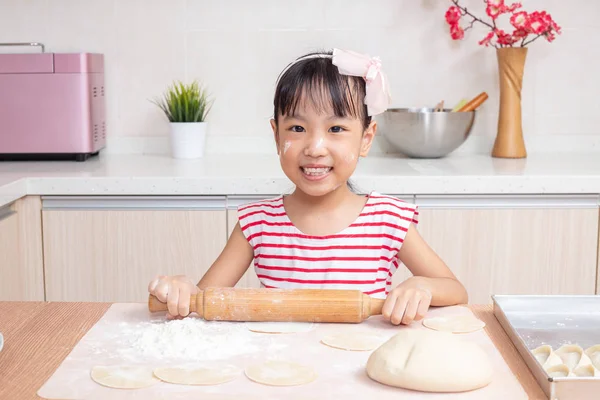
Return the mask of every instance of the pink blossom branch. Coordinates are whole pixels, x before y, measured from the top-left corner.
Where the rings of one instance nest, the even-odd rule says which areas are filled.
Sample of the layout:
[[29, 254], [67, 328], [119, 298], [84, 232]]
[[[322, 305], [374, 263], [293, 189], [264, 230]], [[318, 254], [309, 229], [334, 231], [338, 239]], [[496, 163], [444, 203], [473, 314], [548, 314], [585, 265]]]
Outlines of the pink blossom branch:
[[474, 20], [487, 26], [492, 29], [496, 28], [492, 25], [478, 18], [469, 12], [466, 7], [464, 7], [458, 4], [458, 0], [451, 0], [454, 4], [457, 7], [463, 12]]
[[525, 43], [525, 38], [524, 38], [522, 43], [521, 46], [524, 47], [528, 45], [536, 40], [541, 37], [548, 32], [544, 32], [544, 33], [538, 35], [534, 38], [526, 42]]
[[[460, 9], [463, 16], [467, 16], [467, 15], [472, 18], [471, 22], [468, 27], [463, 30], [466, 31], [474, 27], [475, 22], [478, 22], [488, 27], [494, 31], [495, 33], [496, 29], [495, 22], [494, 20], [493, 23], [495, 25], [490, 25], [490, 24], [475, 16], [468, 11], [466, 7], [460, 6], [458, 2], [460, 0], [451, 0], [454, 5]], [[492, 47], [498, 48], [498, 46], [495, 42]], [[484, 3], [486, 3], [486, 0], [484, 0]]]
[[465, 28], [464, 29], [465, 32], [470, 29], [473, 28], [473, 24], [474, 25], [476, 21], [473, 19], [469, 25], [470, 26], [468, 26]]

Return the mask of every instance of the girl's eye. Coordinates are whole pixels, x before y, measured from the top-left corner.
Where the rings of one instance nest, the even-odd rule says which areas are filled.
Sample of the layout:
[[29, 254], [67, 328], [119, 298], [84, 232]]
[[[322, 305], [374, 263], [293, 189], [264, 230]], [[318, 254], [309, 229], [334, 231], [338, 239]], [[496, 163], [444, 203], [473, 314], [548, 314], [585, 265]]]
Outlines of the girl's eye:
[[304, 128], [300, 126], [292, 126], [291, 129], [293, 132], [303, 132], [304, 130]]
[[343, 132], [344, 129], [342, 127], [338, 126], [332, 126], [334, 127], [330, 128], [330, 131], [334, 133], [339, 133]]

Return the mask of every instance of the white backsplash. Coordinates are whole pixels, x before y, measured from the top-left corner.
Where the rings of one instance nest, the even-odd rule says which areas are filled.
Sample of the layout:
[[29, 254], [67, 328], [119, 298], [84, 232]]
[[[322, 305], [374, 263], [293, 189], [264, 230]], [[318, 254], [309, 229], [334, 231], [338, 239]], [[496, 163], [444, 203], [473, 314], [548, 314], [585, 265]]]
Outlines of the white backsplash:
[[[108, 115], [108, 152], [167, 152], [168, 124], [158, 108], [148, 100], [160, 95], [173, 79], [203, 81], [217, 99], [210, 115], [208, 151], [212, 153], [243, 152], [273, 152], [270, 125], [274, 84], [279, 73], [293, 58], [315, 49], [346, 48], [380, 57], [390, 81], [394, 107], [431, 106], [443, 99], [448, 106], [485, 90], [491, 95], [478, 114], [471, 139], [460, 148], [459, 152], [488, 152], [495, 136], [498, 104], [498, 76], [494, 49], [477, 46], [482, 31], [472, 30], [462, 42], [452, 42], [443, 15], [451, 2], [447, 0], [69, 0], [0, 0], [0, 42], [37, 41], [44, 43], [49, 52], [100, 52], [105, 54]], [[600, 47], [597, 42], [600, 32], [600, 0], [523, 0], [525, 10], [546, 9], [563, 28], [563, 32], [552, 45], [540, 40], [529, 47], [523, 90], [523, 126], [529, 151], [600, 149]], [[462, 1], [483, 14], [483, 0]], [[375, 152], [387, 151], [386, 142], [380, 141], [374, 148]]]

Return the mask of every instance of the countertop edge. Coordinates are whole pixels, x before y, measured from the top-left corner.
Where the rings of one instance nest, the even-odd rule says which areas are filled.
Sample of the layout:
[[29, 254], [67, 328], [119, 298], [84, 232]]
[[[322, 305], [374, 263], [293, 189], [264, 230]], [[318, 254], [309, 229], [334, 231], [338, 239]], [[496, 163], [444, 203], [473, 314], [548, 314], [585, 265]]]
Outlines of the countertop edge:
[[[0, 186], [0, 207], [7, 205], [27, 195], [46, 196], [228, 196], [266, 197], [292, 192], [294, 187], [286, 178], [256, 178], [158, 177], [25, 177]], [[360, 193], [365, 193], [372, 190], [385, 194], [410, 197], [415, 196], [475, 196], [568, 195], [575, 196], [600, 195], [600, 177], [566, 176], [561, 177], [562, 184], [557, 185], [555, 176], [520, 177], [510, 176], [430, 176], [428, 177], [406, 177], [356, 178], [351, 181]]]

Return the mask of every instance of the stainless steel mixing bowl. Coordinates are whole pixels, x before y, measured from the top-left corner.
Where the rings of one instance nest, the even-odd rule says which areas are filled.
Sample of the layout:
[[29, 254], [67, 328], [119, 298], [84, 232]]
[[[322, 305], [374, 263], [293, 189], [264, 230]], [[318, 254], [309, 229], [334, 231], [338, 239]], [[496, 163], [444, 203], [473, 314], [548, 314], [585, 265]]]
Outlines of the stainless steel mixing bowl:
[[467, 112], [451, 112], [450, 108], [435, 112], [433, 108], [393, 108], [377, 116], [378, 130], [390, 143], [396, 151], [413, 158], [439, 158], [447, 155], [464, 143], [469, 136], [475, 119], [475, 111]]

